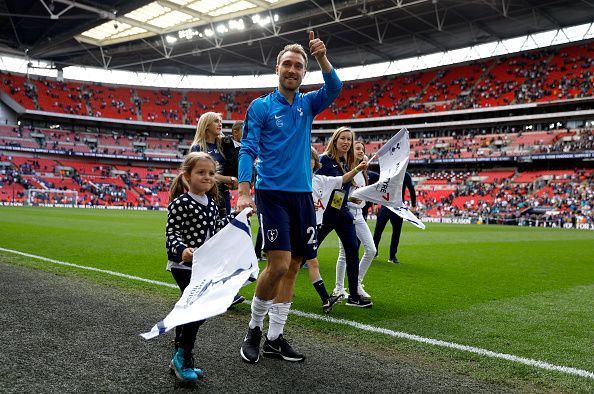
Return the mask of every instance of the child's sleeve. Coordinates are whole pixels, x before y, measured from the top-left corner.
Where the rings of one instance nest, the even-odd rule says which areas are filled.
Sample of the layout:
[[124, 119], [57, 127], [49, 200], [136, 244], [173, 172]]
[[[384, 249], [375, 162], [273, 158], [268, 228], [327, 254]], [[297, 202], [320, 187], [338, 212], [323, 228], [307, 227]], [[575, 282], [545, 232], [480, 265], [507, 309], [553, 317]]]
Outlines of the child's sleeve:
[[183, 224], [182, 215], [184, 211], [183, 207], [180, 202], [176, 200], [171, 203], [168, 208], [168, 215], [166, 229], [166, 247], [169, 254], [175, 256], [176, 262], [182, 262], [182, 253], [187, 248], [181, 230]]
[[341, 176], [337, 176], [335, 177], [330, 177], [331, 182], [332, 180], [333, 189], [341, 189], [343, 185], [343, 177]]
[[237, 216], [238, 212], [234, 212], [225, 216], [221, 217], [219, 215], [218, 207], [216, 207], [216, 214], [217, 220], [215, 220], [215, 233], [217, 233], [218, 232], [228, 224]]

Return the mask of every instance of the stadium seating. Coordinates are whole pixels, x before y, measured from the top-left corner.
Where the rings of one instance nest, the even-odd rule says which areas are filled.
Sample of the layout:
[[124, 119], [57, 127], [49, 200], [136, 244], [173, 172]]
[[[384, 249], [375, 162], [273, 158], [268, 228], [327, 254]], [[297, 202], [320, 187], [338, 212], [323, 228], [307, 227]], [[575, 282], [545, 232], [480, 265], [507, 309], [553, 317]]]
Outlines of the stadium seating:
[[[594, 131], [589, 129], [537, 131], [502, 134], [477, 134], [473, 132], [446, 137], [414, 138], [410, 139], [411, 153], [410, 160], [457, 158], [472, 158], [510, 156], [520, 156], [532, 154], [590, 150], [594, 148]], [[184, 138], [169, 138], [147, 137], [140, 134], [123, 135], [67, 131], [24, 128], [18, 129], [12, 126], [0, 126], [0, 146], [17, 146], [29, 148], [42, 148], [67, 152], [96, 153], [113, 154], [125, 156], [135, 156], [141, 159], [153, 157], [160, 157], [175, 160], [182, 157], [183, 153], [192, 142], [192, 136], [188, 135]], [[366, 153], [371, 156], [381, 148], [386, 140], [371, 140], [365, 144]], [[325, 146], [323, 142], [317, 142], [312, 144], [319, 152], [323, 152]]]
[[[557, 48], [542, 49], [505, 57], [408, 74], [355, 82], [345, 82], [342, 93], [329, 109], [319, 115], [318, 119], [347, 119], [422, 113], [568, 99], [591, 96], [593, 92], [594, 43], [586, 43]], [[60, 82], [43, 77], [30, 77], [1, 73], [2, 89], [27, 109], [110, 118], [181, 124], [195, 124], [201, 113], [212, 111], [223, 113], [223, 119], [243, 119], [249, 103], [271, 89], [235, 91], [205, 91], [169, 90], [115, 86], [74, 82]]]

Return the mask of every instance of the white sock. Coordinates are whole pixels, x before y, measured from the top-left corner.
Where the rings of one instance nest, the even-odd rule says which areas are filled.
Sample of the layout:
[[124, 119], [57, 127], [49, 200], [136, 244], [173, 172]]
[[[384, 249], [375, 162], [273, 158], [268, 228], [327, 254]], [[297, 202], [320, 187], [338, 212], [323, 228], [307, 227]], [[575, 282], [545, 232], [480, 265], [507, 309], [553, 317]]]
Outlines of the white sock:
[[258, 327], [263, 328], [264, 319], [270, 308], [272, 304], [273, 300], [265, 301], [260, 299], [254, 295], [251, 305], [251, 319], [249, 323], [249, 328], [252, 329]]
[[346, 260], [342, 260], [341, 262], [340, 258], [338, 262], [337, 260], [336, 269], [336, 283], [335, 287], [339, 289], [344, 289], [344, 284], [346, 268]]
[[336, 282], [335, 289], [344, 289], [344, 283], [346, 267], [346, 257], [343, 245], [340, 241], [338, 241], [339, 247], [339, 252], [336, 265]]
[[288, 316], [289, 311], [292, 303], [276, 303], [271, 306], [268, 312], [269, 316], [269, 327], [267, 335], [268, 340], [273, 341], [277, 339], [283, 332]]

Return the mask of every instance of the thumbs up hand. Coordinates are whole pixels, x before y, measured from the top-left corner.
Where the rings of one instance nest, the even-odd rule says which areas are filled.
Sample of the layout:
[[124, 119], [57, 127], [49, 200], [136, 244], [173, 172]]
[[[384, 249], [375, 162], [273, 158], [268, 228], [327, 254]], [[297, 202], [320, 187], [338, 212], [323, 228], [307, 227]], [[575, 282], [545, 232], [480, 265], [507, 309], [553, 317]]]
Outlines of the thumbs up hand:
[[318, 61], [319, 60], [325, 56], [326, 56], [326, 47], [323, 41], [318, 38], [315, 38], [315, 34], [312, 30], [309, 33], [309, 43], [310, 51], [311, 55], [315, 57]]

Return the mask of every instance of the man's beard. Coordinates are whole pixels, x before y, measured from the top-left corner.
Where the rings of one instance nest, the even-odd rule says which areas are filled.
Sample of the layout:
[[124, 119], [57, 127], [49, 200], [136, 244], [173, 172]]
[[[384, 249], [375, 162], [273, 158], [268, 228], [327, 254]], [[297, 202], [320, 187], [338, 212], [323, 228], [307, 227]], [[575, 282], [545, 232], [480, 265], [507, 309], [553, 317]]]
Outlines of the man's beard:
[[280, 77], [279, 80], [279, 82], [282, 88], [288, 91], [290, 91], [294, 92], [298, 90], [300, 86], [301, 82], [302, 81], [295, 81], [297, 82], [295, 87], [288, 87], [286, 84], [285, 79], [284, 77]]

